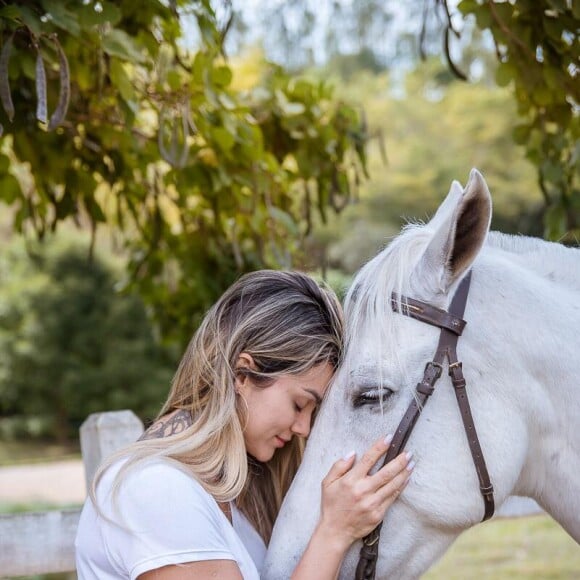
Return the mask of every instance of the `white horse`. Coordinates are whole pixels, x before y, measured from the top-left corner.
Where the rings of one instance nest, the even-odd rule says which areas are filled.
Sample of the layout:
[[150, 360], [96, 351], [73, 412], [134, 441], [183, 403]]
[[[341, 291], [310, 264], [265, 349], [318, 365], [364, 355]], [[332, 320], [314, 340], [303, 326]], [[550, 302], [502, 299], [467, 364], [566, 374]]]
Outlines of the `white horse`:
[[[288, 580], [319, 518], [320, 483], [334, 461], [353, 448], [359, 457], [378, 436], [393, 433], [413, 397], [414, 388], [435, 351], [440, 329], [392, 311], [390, 301], [392, 291], [446, 309], [459, 283], [470, 269], [472, 278], [464, 319], [468, 322], [457, 348], [464, 372], [475, 425], [495, 491], [496, 511], [510, 495], [533, 497], [578, 542], [580, 537], [580, 251], [535, 239], [488, 232], [491, 216], [491, 197], [483, 177], [474, 169], [465, 190], [455, 181], [447, 197], [429, 224], [410, 226], [359, 272], [346, 299], [348, 339], [345, 361], [323, 405], [307, 445], [304, 461], [286, 498], [273, 533], [263, 575], [268, 580]], [[408, 486], [385, 516], [380, 542], [377, 579], [415, 579], [425, 572], [463, 531], [482, 521], [484, 503], [450, 379], [445, 369], [433, 395], [422, 412], [405, 449], [414, 451], [416, 466]], [[361, 543], [356, 543], [346, 555], [339, 578], [353, 579]]]

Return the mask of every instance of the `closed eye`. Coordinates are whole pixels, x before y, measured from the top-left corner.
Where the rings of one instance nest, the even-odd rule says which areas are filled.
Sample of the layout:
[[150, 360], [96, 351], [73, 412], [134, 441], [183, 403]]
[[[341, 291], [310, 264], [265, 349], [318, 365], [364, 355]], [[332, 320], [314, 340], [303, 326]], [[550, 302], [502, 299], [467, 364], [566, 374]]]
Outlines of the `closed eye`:
[[353, 398], [353, 407], [358, 408], [367, 405], [377, 405], [387, 400], [392, 395], [394, 391], [385, 387], [381, 387], [379, 388], [371, 388], [362, 390], [355, 394]]

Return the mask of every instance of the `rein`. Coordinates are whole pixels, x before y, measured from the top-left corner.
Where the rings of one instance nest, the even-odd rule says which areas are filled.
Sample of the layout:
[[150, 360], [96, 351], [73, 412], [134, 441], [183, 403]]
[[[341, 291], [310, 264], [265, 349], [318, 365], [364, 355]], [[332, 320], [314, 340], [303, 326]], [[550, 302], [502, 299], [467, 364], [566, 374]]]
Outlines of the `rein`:
[[[435, 389], [435, 384], [442, 374], [444, 360], [448, 359], [448, 371], [451, 378], [476, 471], [484, 504], [484, 515], [482, 521], [491, 518], [494, 512], [494, 500], [493, 489], [475, 427], [468, 399], [462, 365], [458, 360], [456, 348], [458, 340], [466, 324], [462, 317], [464, 313], [471, 279], [470, 271], [460, 284], [453, 298], [448, 312], [418, 300], [401, 296], [400, 301], [394, 293], [391, 298], [391, 306], [394, 311], [441, 329], [439, 341], [433, 360], [427, 363], [422, 381], [416, 385], [416, 393], [398, 427], [385, 457], [383, 466], [399, 454], [406, 443], [424, 406]], [[375, 580], [380, 534], [383, 522], [380, 522], [368, 535], [363, 538], [359, 561], [354, 580]]]

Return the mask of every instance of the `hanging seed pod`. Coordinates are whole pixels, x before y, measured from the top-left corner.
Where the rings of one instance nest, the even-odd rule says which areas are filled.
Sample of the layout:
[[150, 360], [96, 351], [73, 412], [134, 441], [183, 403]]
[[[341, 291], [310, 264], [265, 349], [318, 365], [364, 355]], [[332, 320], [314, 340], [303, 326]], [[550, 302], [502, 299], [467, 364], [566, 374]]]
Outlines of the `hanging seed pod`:
[[36, 79], [35, 79], [37, 99], [37, 105], [36, 116], [39, 121], [44, 124], [48, 123], [47, 89], [46, 74], [43, 60], [39, 46], [37, 46], [36, 71]]
[[11, 51], [13, 43], [14, 34], [12, 34], [5, 43], [0, 54], [0, 98], [3, 107], [10, 122], [12, 122], [14, 117], [15, 111], [11, 95], [8, 72], [8, 68]]
[[177, 119], [173, 117], [172, 121], [171, 132], [170, 149], [170, 153], [171, 157], [175, 160], [173, 165], [179, 165], [179, 127]]
[[166, 107], [164, 104], [159, 114], [158, 129], [158, 145], [161, 156], [164, 160], [172, 166], [174, 166], [176, 161], [170, 154], [165, 145], [164, 136], [164, 129], [166, 118]]
[[186, 166], [188, 160], [189, 152], [188, 135], [189, 137], [189, 126], [187, 114], [187, 105], [184, 105], [181, 118], [182, 124], [183, 143], [181, 153], [179, 159], [179, 167], [182, 168]]
[[56, 45], [59, 56], [60, 74], [60, 89], [58, 102], [57, 106], [50, 119], [48, 126], [49, 131], [53, 130], [60, 126], [65, 119], [68, 108], [70, 96], [70, 76], [68, 60], [57, 38], [55, 36], [53, 39]]
[[165, 144], [164, 137], [164, 130], [167, 120], [167, 109], [165, 104], [159, 113], [158, 142], [159, 150], [162, 158], [174, 168], [181, 169], [187, 164], [189, 149], [187, 141], [189, 134], [189, 125], [184, 109], [181, 118], [181, 126], [183, 142], [180, 148], [179, 139], [179, 120], [172, 118], [170, 149], [168, 150]]
[[199, 132], [192, 117], [191, 112], [191, 108], [189, 100], [184, 101], [184, 115], [187, 121], [188, 127], [188, 134], [195, 135]]

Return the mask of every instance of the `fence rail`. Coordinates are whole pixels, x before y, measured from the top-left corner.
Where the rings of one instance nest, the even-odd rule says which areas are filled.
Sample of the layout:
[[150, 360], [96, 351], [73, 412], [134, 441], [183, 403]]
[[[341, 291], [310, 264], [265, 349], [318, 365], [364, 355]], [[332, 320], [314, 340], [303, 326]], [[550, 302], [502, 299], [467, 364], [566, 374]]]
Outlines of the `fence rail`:
[[[68, 509], [43, 512], [34, 512], [0, 516], [0, 573], [3, 577], [75, 571], [74, 551], [74, 541], [80, 515], [80, 509]], [[143, 424], [131, 410], [91, 414], [80, 427], [80, 443], [88, 491], [99, 464], [110, 454], [136, 440], [143, 433]]]
[[[80, 509], [69, 509], [43, 512], [34, 512], [0, 516], [0, 573], [4, 577], [75, 571], [74, 550], [74, 540], [80, 515]], [[80, 428], [81, 449], [88, 489], [100, 463], [113, 452], [136, 440], [143, 433], [143, 425], [131, 410], [91, 414]], [[518, 497], [509, 497], [495, 517], [510, 517], [542, 513], [541, 508], [531, 499]]]

